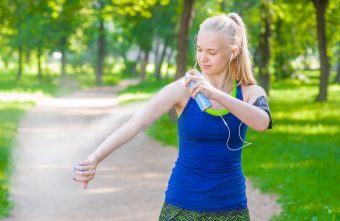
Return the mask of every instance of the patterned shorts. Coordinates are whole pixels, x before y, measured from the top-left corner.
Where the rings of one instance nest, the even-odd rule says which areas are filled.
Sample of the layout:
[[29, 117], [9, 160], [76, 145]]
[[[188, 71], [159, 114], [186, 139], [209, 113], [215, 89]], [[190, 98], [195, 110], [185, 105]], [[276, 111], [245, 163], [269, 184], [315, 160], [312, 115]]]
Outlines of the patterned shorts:
[[250, 221], [249, 212], [247, 208], [237, 210], [233, 210], [222, 212], [200, 212], [188, 210], [180, 208], [177, 207], [168, 203], [164, 202], [163, 206], [162, 207], [159, 219], [159, 221]]

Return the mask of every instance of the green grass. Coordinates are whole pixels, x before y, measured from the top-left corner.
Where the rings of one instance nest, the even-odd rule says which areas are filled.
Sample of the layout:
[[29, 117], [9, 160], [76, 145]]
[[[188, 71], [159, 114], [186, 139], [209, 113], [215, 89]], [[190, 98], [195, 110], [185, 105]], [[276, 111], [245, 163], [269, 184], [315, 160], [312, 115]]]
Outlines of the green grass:
[[[40, 82], [36, 75], [26, 74], [18, 81], [15, 74], [0, 74], [0, 92], [5, 92], [10, 93], [14, 92], [19, 93], [37, 93], [52, 96], [59, 96], [68, 94], [75, 90], [87, 88], [95, 86], [95, 74], [68, 74], [63, 82], [59, 75], [50, 74], [50, 75], [44, 74]], [[117, 74], [108, 75], [104, 75], [103, 78], [104, 86], [111, 85], [109, 86], [115, 85], [123, 79], [122, 74], [117, 73]]]
[[130, 86], [119, 92], [118, 91], [119, 98], [118, 96], [119, 103], [124, 105], [133, 102], [138, 101], [142, 101], [147, 100], [156, 92], [162, 87], [171, 82], [171, 80], [156, 80], [155, 78], [151, 78], [139, 84]]
[[284, 211], [280, 217], [276, 217], [272, 220], [335, 220], [340, 217], [340, 203], [339, 199], [340, 191], [336, 184], [340, 182], [340, 178], [337, 172], [340, 168], [340, 111], [340, 86], [330, 86], [329, 101], [321, 103], [314, 102], [317, 92], [317, 85], [301, 85], [297, 82], [288, 81], [274, 84], [270, 101], [274, 124], [273, 130], [263, 133], [259, 133], [249, 130], [248, 139], [255, 144], [244, 150], [243, 159], [243, 165], [246, 176], [250, 177], [254, 184], [265, 192], [274, 192], [280, 195], [279, 201]]
[[[270, 104], [274, 125], [273, 129], [263, 133], [255, 132], [250, 129], [246, 139], [254, 144], [244, 149], [242, 160], [244, 172], [254, 185], [264, 192], [276, 193], [279, 197], [278, 202], [282, 205], [283, 211], [281, 215], [272, 219], [278, 220], [340, 220], [340, 190], [337, 186], [340, 181], [339, 173], [340, 167], [340, 85], [330, 85], [328, 101], [321, 103], [314, 102], [318, 89], [316, 81], [304, 82], [296, 80], [287, 80], [278, 83], [274, 83], [270, 95]], [[146, 133], [166, 144], [177, 146], [177, 125], [171, 122], [167, 113], [147, 129]]]
[[0, 102], [0, 164], [0, 218], [8, 215], [12, 205], [11, 201], [9, 199], [9, 178], [11, 165], [10, 164], [10, 158], [11, 148], [13, 144], [17, 129], [19, 121], [25, 112], [25, 110], [34, 105], [30, 102], [21, 103], [17, 102]]

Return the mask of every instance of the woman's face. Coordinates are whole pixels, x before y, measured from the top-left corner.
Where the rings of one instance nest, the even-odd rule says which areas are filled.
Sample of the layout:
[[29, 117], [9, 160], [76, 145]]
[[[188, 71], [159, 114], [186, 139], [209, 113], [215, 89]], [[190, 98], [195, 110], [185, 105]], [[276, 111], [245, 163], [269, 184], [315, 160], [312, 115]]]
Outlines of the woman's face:
[[203, 30], [200, 30], [197, 37], [196, 52], [197, 61], [202, 71], [206, 74], [210, 75], [214, 75], [225, 74], [229, 64], [231, 52], [231, 48], [223, 37], [221, 33]]

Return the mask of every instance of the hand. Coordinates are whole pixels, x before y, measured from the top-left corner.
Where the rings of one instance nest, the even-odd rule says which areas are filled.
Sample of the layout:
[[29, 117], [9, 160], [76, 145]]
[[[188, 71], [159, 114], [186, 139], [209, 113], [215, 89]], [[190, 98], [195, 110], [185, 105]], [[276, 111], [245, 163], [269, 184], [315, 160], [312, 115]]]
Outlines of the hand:
[[91, 181], [95, 176], [97, 164], [98, 164], [95, 156], [91, 155], [87, 158], [87, 160], [79, 162], [74, 168], [74, 176], [73, 180], [79, 182], [80, 182], [83, 184], [83, 188], [86, 189], [88, 185], [89, 181]]
[[219, 93], [219, 90], [213, 86], [201, 75], [199, 73], [196, 69], [193, 69], [186, 72], [185, 77], [185, 84], [187, 88], [191, 81], [195, 81], [195, 82], [190, 89], [189, 87], [189, 93], [192, 98], [195, 98], [198, 93], [201, 92], [209, 99], [215, 99], [217, 93]]

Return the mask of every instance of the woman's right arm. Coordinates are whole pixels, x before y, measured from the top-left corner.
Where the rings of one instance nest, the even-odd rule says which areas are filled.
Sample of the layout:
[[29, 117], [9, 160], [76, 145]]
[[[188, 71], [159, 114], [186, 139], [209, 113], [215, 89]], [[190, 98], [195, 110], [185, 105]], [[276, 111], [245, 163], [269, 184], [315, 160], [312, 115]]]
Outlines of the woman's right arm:
[[172, 108], [182, 102], [185, 98], [189, 96], [188, 91], [185, 86], [184, 78], [182, 78], [164, 87], [155, 95], [149, 101], [142, 109], [135, 114], [124, 124], [112, 133], [94, 152], [90, 154], [86, 161], [79, 162], [79, 164], [75, 166], [75, 180], [83, 183], [85, 188], [90, 180], [94, 178], [96, 166], [118, 148], [136, 136], [141, 131]]

